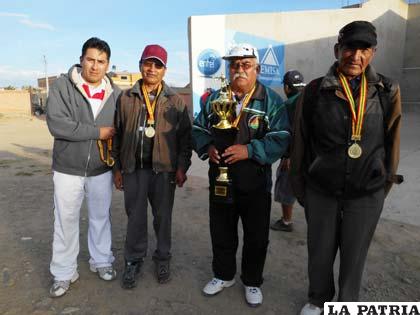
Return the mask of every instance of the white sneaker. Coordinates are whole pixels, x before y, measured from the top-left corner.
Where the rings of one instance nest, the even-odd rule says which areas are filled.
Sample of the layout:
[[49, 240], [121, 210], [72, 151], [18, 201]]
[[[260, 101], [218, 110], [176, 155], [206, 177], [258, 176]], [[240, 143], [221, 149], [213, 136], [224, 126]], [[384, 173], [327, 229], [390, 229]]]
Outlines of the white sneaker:
[[263, 298], [262, 292], [260, 288], [258, 287], [244, 286], [245, 290], [245, 297], [247, 302], [249, 306], [254, 307], [256, 307], [262, 304]]
[[323, 312], [323, 308], [321, 308], [317, 306], [310, 303], [307, 303], [302, 309], [300, 313], [300, 315], [319, 315]]
[[235, 279], [233, 279], [229, 281], [225, 281], [217, 278], [214, 278], [210, 281], [209, 281], [203, 289], [203, 293], [208, 296], [212, 296], [220, 292], [225, 288], [231, 287], [231, 286], [235, 284]]
[[116, 277], [116, 272], [113, 267], [114, 266], [96, 267], [90, 264], [90, 271], [94, 272], [95, 273], [97, 272], [99, 277], [104, 280], [106, 281], [110, 281], [115, 279]]
[[67, 292], [69, 288], [71, 283], [73, 283], [78, 280], [79, 276], [78, 272], [76, 271], [72, 278], [69, 280], [54, 280], [53, 284], [50, 289], [50, 296], [53, 297], [58, 297], [62, 296]]

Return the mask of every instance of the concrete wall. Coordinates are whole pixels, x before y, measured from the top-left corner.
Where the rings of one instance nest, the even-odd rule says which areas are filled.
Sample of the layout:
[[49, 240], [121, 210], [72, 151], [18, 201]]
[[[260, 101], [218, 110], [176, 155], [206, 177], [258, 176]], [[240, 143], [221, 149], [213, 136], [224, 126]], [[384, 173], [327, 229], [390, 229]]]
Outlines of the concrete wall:
[[31, 115], [30, 93], [27, 91], [3, 90], [5, 91], [0, 91], [0, 114], [13, 115]]
[[407, 25], [407, 30], [405, 40], [405, 52], [402, 72], [401, 89], [404, 109], [408, 111], [420, 111], [420, 94], [419, 90], [420, 86], [420, 15], [420, 4], [409, 5]]
[[[404, 0], [369, 0], [357, 8], [347, 8], [331, 10], [298, 11], [271, 13], [224, 15], [224, 28], [257, 36], [281, 42], [285, 44], [285, 55], [284, 59], [285, 69], [297, 69], [302, 72], [306, 80], [309, 81], [317, 77], [324, 75], [334, 61], [333, 47], [337, 40], [338, 31], [346, 24], [355, 20], [369, 20], [376, 26], [378, 34], [378, 43], [377, 52], [372, 63], [376, 70], [399, 81], [403, 91], [403, 99], [412, 102], [419, 102], [419, 95], [414, 88], [419, 88], [420, 70], [407, 69], [413, 67], [420, 67], [419, 45], [420, 41], [420, 5], [408, 5]], [[194, 66], [193, 60], [190, 67]]]
[[324, 75], [334, 60], [333, 47], [336, 42], [339, 29], [349, 22], [356, 20], [369, 20], [376, 26], [378, 34], [378, 49], [373, 64], [379, 71], [400, 80], [404, 56], [404, 49], [408, 6], [403, 0], [371, 0], [363, 4], [361, 8], [351, 8], [331, 10], [303, 11], [256, 14], [226, 15], [226, 28], [233, 29], [263, 37], [277, 39], [285, 44], [285, 69], [299, 69], [308, 80]]

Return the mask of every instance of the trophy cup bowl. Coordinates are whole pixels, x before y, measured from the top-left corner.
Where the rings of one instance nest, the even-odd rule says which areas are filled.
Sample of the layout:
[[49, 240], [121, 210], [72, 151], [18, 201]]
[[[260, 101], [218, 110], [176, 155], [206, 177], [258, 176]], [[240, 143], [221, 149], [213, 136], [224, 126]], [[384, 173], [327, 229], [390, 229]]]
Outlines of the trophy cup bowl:
[[[222, 76], [222, 88], [219, 97], [213, 101], [211, 101], [212, 110], [219, 117], [219, 122], [212, 126], [212, 134], [214, 142], [214, 145], [220, 156], [230, 146], [234, 144], [237, 132], [237, 128], [232, 125], [233, 115], [236, 106], [236, 102], [231, 100], [228, 95], [227, 86]], [[219, 175], [217, 176], [213, 193], [215, 200], [225, 203], [233, 203], [232, 188], [232, 181], [229, 175], [229, 169], [223, 158], [221, 158], [219, 166]]]

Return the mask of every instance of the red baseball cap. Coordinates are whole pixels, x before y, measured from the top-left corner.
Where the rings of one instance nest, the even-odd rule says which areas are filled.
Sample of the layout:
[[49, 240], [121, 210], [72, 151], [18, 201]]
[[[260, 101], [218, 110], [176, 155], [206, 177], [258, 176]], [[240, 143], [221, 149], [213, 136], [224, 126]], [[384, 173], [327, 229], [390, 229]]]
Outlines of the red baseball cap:
[[155, 44], [151, 44], [153, 45], [148, 45], [145, 47], [143, 52], [141, 58], [140, 62], [151, 58], [158, 59], [166, 68], [167, 58], [167, 52], [164, 48], [159, 45]]

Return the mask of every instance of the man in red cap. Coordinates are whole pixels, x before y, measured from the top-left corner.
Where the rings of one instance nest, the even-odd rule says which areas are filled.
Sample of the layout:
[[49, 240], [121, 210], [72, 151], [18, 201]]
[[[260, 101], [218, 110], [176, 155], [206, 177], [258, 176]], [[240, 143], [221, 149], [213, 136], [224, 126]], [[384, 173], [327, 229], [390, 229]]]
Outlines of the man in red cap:
[[334, 263], [338, 250], [340, 251], [340, 264], [338, 282], [338, 302], [353, 302], [358, 301], [364, 265], [370, 244], [383, 207], [384, 199], [393, 184], [403, 179], [396, 174], [399, 158], [399, 142], [401, 115], [400, 89], [397, 83], [376, 72], [370, 64], [376, 51], [377, 39], [376, 28], [368, 21], [354, 21], [341, 28], [334, 50], [337, 61], [331, 67], [325, 76], [313, 81], [306, 86], [298, 102], [296, 110], [292, 143], [291, 168], [292, 185], [298, 201], [304, 206], [308, 229], [307, 233], [309, 282], [308, 303], [302, 308], [301, 315], [321, 315], [324, 303], [332, 300], [335, 296]]
[[140, 69], [142, 77], [132, 88], [125, 91], [121, 96], [117, 104], [115, 123], [116, 134], [114, 138], [114, 183], [117, 189], [124, 190], [125, 206], [128, 219], [124, 256], [125, 260], [125, 267], [121, 283], [123, 288], [130, 289], [136, 287], [139, 272], [147, 252], [147, 205], [149, 200], [152, 208], [153, 218], [153, 225], [157, 240], [157, 246], [152, 257], [155, 262], [157, 279], [159, 283], [164, 283], [170, 280], [171, 236], [171, 225], [175, 186], [182, 187], [187, 178], [186, 173], [191, 163], [192, 148], [191, 139], [191, 122], [186, 105], [183, 101], [163, 80], [166, 71], [167, 53], [165, 49], [158, 45], [147, 45], [144, 50], [140, 60]]

